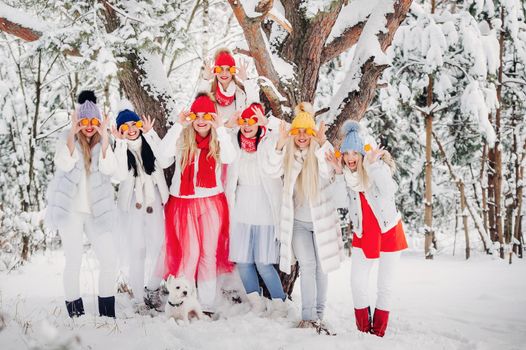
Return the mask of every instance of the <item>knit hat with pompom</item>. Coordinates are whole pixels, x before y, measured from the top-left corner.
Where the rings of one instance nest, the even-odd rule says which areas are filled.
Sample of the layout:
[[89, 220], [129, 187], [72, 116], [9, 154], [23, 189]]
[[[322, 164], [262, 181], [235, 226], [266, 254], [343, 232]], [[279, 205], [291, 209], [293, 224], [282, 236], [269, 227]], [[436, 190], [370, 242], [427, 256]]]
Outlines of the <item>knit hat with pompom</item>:
[[360, 153], [365, 156], [364, 141], [361, 135], [361, 128], [359, 123], [353, 120], [347, 120], [343, 125], [341, 131], [342, 136], [343, 134], [343, 141], [339, 150], [343, 153], [351, 151], [355, 151]]

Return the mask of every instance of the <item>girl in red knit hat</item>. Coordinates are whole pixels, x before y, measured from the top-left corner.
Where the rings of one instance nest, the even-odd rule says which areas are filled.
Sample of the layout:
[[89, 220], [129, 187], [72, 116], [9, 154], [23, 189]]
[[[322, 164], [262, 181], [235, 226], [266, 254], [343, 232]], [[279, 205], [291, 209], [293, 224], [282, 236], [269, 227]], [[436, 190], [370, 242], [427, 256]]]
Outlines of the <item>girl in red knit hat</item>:
[[230, 261], [235, 262], [249, 301], [255, 314], [263, 312], [267, 309], [266, 299], [261, 297], [258, 276], [258, 272], [269, 291], [272, 300], [268, 309], [276, 316], [285, 316], [287, 311], [286, 298], [278, 273], [273, 264], [279, 264], [279, 242], [277, 238], [281, 204], [281, 194], [283, 186], [281, 178], [271, 178], [265, 175], [263, 170], [266, 166], [269, 150], [274, 145], [270, 139], [265, 126], [267, 122], [262, 104], [253, 103], [241, 113], [237, 113], [228, 124], [236, 124], [234, 142], [237, 146], [239, 151], [235, 161], [228, 167], [227, 194], [231, 211]]
[[213, 313], [216, 293], [216, 283], [218, 274], [231, 271], [233, 266], [228, 259], [229, 231], [229, 212], [226, 198], [221, 180], [222, 165], [230, 163], [235, 159], [236, 152], [230, 136], [226, 129], [218, 119], [214, 103], [207, 93], [198, 94], [189, 111], [180, 112], [179, 119], [168, 132], [159, 145], [158, 160], [163, 167], [167, 167], [175, 162], [175, 171], [171, 183], [169, 200], [165, 206], [166, 230], [166, 270], [165, 277], [172, 275], [176, 277], [185, 276], [189, 281], [197, 281], [198, 296], [205, 312]]
[[[396, 165], [388, 152], [382, 149], [375, 149], [369, 144], [365, 144], [359, 125], [356, 121], [347, 121], [342, 128], [344, 137], [341, 148], [343, 164], [330, 152], [325, 155], [337, 174], [335, 185], [335, 199], [339, 203], [338, 207], [348, 207], [353, 226], [351, 280], [351, 285], [355, 310], [355, 317], [358, 330], [372, 333], [382, 338], [387, 328], [389, 313], [391, 307], [396, 279], [397, 266], [401, 253], [407, 246], [400, 215], [395, 204], [395, 197], [397, 186], [392, 177]], [[377, 280], [378, 290], [374, 314], [371, 315], [370, 304], [369, 279], [372, 267], [375, 262], [379, 263]]]
[[214, 65], [207, 61], [203, 68], [202, 81], [199, 86], [200, 90], [209, 90], [213, 96], [216, 104], [217, 112], [223, 122], [227, 121], [233, 116], [236, 111], [240, 111], [246, 108], [247, 104], [247, 98], [244, 83], [247, 78], [247, 64], [242, 60], [238, 67], [230, 50], [223, 48], [215, 52], [214, 61]]

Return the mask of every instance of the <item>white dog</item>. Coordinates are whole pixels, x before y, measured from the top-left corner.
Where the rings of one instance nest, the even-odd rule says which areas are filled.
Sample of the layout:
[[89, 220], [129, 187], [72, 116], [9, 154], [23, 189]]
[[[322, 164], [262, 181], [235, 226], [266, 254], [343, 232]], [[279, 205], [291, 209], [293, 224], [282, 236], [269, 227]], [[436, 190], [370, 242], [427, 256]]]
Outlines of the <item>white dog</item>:
[[197, 299], [194, 285], [185, 278], [183, 277], [175, 278], [174, 276], [170, 275], [167, 280], [166, 285], [169, 294], [165, 311], [167, 316], [175, 319], [175, 321], [180, 320], [187, 324], [191, 318], [196, 318], [201, 321], [204, 317], [201, 306]]

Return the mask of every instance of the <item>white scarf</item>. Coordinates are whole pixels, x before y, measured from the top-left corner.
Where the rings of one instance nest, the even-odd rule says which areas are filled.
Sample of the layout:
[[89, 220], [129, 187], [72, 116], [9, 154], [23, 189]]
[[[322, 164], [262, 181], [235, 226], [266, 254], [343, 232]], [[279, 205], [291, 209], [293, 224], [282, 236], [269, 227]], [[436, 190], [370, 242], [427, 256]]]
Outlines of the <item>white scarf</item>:
[[343, 171], [345, 180], [348, 187], [352, 190], [356, 192], [363, 192], [366, 190], [364, 185], [359, 176], [357, 171], [353, 172], [352, 172], [346, 167], [344, 167]]
[[233, 81], [231, 81], [227, 87], [227, 90], [223, 89], [223, 87], [221, 83], [218, 83], [219, 88], [222, 94], [228, 97], [232, 97], [236, 92], [236, 83]]
[[136, 160], [137, 170], [137, 175], [135, 178], [135, 183], [134, 187], [136, 203], [142, 206], [144, 203], [148, 208], [152, 206], [155, 200], [155, 186], [154, 178], [150, 175], [146, 174], [142, 161], [141, 155], [142, 142], [142, 138], [140, 137], [135, 140], [128, 140], [129, 148]]

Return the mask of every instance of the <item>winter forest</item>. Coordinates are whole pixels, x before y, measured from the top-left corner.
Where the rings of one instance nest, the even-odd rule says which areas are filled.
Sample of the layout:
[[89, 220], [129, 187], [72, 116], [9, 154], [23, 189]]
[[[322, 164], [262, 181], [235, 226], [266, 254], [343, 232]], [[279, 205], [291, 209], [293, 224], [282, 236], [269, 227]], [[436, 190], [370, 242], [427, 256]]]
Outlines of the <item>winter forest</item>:
[[[104, 348], [163, 349], [342, 349], [351, 347], [373, 349], [526, 349], [526, 290], [525, 233], [526, 194], [524, 190], [526, 159], [526, 2], [522, 0], [177, 0], [0, 0], [0, 349], [99, 349]], [[48, 188], [57, 170], [55, 151], [58, 138], [72, 127], [72, 111], [79, 111], [78, 95], [84, 90], [94, 90], [101, 113], [110, 119], [108, 129], [112, 129], [125, 101], [164, 141], [179, 124], [181, 111], [191, 110], [215, 52], [222, 48], [230, 49], [238, 67], [246, 68], [245, 86], [247, 103], [260, 102], [264, 108], [269, 132], [279, 134], [281, 125], [295, 126], [296, 108], [302, 101], [311, 102], [318, 132], [325, 125], [327, 142], [345, 153], [344, 124], [354, 119], [373, 144], [388, 151], [397, 165], [392, 177], [398, 188], [394, 197], [409, 247], [401, 254], [386, 335], [377, 337], [359, 330], [355, 287], [351, 288], [354, 255], [352, 209], [336, 205], [345, 257], [340, 267], [328, 275], [326, 310], [313, 330], [297, 328], [306, 291], [300, 258], [289, 273], [279, 274], [287, 300], [285, 316], [277, 317], [266, 300], [266, 311], [256, 313], [242, 286], [222, 288], [222, 302], [211, 319], [181, 324], [163, 312], [139, 313], [130, 298], [135, 294], [122, 258], [115, 281], [115, 317], [100, 316], [97, 307], [99, 259], [89, 238], [82, 238], [80, 283], [86, 315], [69, 318], [63, 292], [64, 243], [58, 232], [43, 223], [48, 203]], [[375, 292], [379, 264], [365, 283]], [[176, 173], [177, 166], [163, 170], [168, 186]], [[120, 135], [110, 134], [109, 149], [117, 150]], [[113, 180], [116, 201], [119, 184]], [[383, 293], [378, 280], [378, 298]]]

